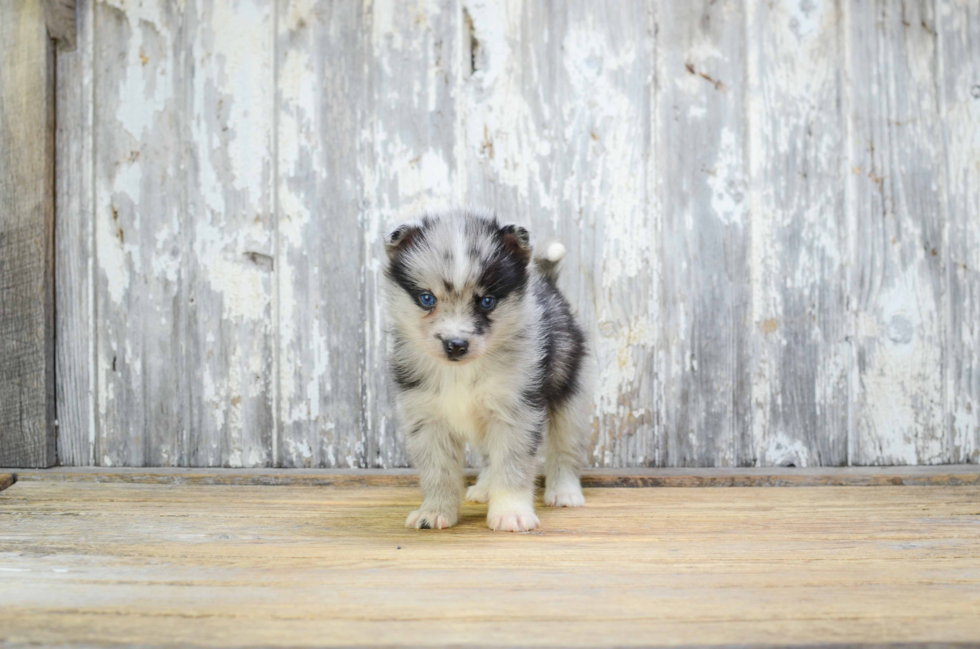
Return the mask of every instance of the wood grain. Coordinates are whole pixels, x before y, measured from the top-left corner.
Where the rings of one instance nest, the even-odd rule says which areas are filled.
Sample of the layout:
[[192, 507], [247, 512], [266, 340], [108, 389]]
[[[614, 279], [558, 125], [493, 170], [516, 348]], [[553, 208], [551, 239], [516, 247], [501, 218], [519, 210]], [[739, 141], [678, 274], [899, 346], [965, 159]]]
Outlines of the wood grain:
[[370, 22], [362, 6], [347, 2], [317, 7], [309, 2], [279, 2], [277, 45], [278, 231], [276, 252], [278, 353], [277, 389], [278, 437], [275, 447], [277, 467], [360, 466], [366, 465], [363, 391], [365, 330], [362, 274], [365, 260], [360, 237], [365, 168], [360, 140], [370, 125], [363, 113], [368, 105], [368, 80], [361, 74], [368, 66]]
[[976, 643], [980, 614], [980, 539], [975, 532], [980, 487], [884, 487], [877, 489], [587, 489], [585, 509], [541, 509], [542, 529], [533, 535], [496, 534], [485, 529], [485, 506], [466, 505], [460, 526], [446, 531], [408, 531], [402, 527], [405, 513], [419, 503], [417, 489], [264, 488], [44, 483], [21, 481], [0, 494], [5, 521], [0, 536], [0, 560], [5, 586], [0, 593], [0, 640], [10, 644], [317, 646], [642, 646], [905, 645]]
[[[149, 429], [154, 444], [166, 458], [147, 464], [180, 464], [200, 466], [264, 466], [272, 464], [274, 349], [275, 341], [273, 305], [275, 242], [274, 188], [275, 128], [275, 13], [273, 0], [205, 0], [187, 5], [182, 14], [178, 55], [183, 63], [181, 89], [186, 113], [176, 108], [171, 117], [180, 124], [185, 159], [179, 181], [185, 201], [178, 219], [162, 225], [180, 238], [180, 248], [168, 251], [168, 262], [182, 261], [173, 269], [179, 283], [173, 326], [177, 327], [181, 374], [173, 377], [184, 389], [183, 407], [176, 413], [178, 427]], [[163, 379], [172, 373], [173, 360], [150, 350], [145, 361], [161, 364], [157, 369]], [[154, 396], [151, 408], [167, 409], [166, 394]], [[167, 446], [178, 439], [175, 431], [182, 430], [184, 446]]]
[[0, 5], [0, 194], [0, 465], [46, 468], [56, 462], [54, 387], [54, 129], [55, 57], [37, 0], [13, 0]]
[[856, 361], [850, 460], [855, 464], [924, 464], [948, 461], [944, 407], [944, 245], [945, 216], [941, 189], [944, 185], [942, 135], [936, 79], [938, 71], [934, 3], [876, 1], [851, 5], [849, 22], [851, 98], [849, 103], [852, 183], [850, 295], [854, 317]]
[[749, 207], [745, 161], [745, 3], [734, 0], [687, 3], [663, 2], [658, 18], [661, 88], [659, 129], [662, 149], [663, 260], [664, 398], [665, 431], [668, 436], [666, 466], [735, 466], [737, 439], [746, 434], [745, 413], [749, 412], [748, 369], [746, 358], [749, 294]]
[[[648, 2], [632, 1], [610, 6], [586, 2], [565, 3], [560, 11], [548, 11], [538, 2], [529, 14], [528, 32], [542, 36], [550, 56], [549, 67], [541, 70], [541, 77], [555, 76], [554, 94], [528, 78], [526, 97], [542, 97], [541, 125], [551, 137], [550, 162], [553, 185], [544, 210], [528, 204], [532, 223], [542, 244], [553, 238], [567, 242], [573, 252], [563, 262], [561, 284], [585, 327], [592, 358], [595, 395], [591, 464], [602, 467], [662, 465], [671, 461], [665, 457], [664, 423], [659, 414], [663, 388], [657, 371], [661, 341], [658, 287], [662, 250], [658, 247], [660, 220], [655, 205], [656, 149], [660, 138], [652, 108], [655, 98], [654, 6]], [[533, 25], [546, 19], [554, 25], [547, 33], [536, 30]], [[540, 177], [548, 170], [549, 160], [542, 160]], [[511, 164], [524, 164], [517, 155]]]
[[96, 48], [97, 83], [96, 184], [97, 313], [100, 320], [97, 370], [99, 465], [150, 465], [259, 466], [272, 463], [273, 289], [273, 19], [271, 2], [258, 0], [231, 7], [222, 1], [184, 5], [150, 1], [128, 11], [104, 2], [94, 7], [99, 35], [111, 35], [111, 44]]
[[0, 474], [0, 491], [4, 490], [14, 484], [14, 474]]
[[751, 405], [742, 402], [742, 430], [737, 461], [739, 465], [841, 466], [848, 463], [848, 450], [851, 353], [847, 287], [847, 235], [844, 184], [846, 157], [841, 71], [845, 65], [839, 3], [829, 0], [804, 3], [786, 1], [748, 3], [748, 67], [745, 94], [747, 108], [749, 199], [751, 214], [751, 303], [746, 320], [735, 322], [752, 353], [739, 362], [746, 374], [735, 386], [750, 382]]
[[941, 55], [940, 70], [941, 111], [946, 151], [947, 205], [947, 222], [945, 248], [946, 277], [948, 282], [946, 336], [946, 413], [949, 436], [950, 461], [980, 463], [980, 317], [980, 6], [968, 0], [939, 2], [938, 36]]
[[64, 465], [94, 465], [97, 455], [96, 369], [93, 362], [96, 352], [97, 327], [94, 267], [96, 260], [94, 218], [94, 158], [95, 110], [93, 48], [94, 10], [90, 0], [77, 0], [77, 31], [82, 34], [73, 52], [60, 51], [57, 57], [56, 136], [55, 178], [56, 182], [55, 254], [56, 308], [56, 362], [58, 439], [57, 444], [58, 462]]
[[94, 186], [95, 273], [97, 438], [96, 463], [105, 466], [173, 465], [188, 462], [186, 436], [192, 422], [181, 415], [188, 413], [191, 387], [183, 378], [187, 373], [183, 312], [190, 307], [190, 297], [182, 291], [182, 274], [189, 264], [186, 250], [193, 221], [185, 219], [188, 184], [183, 143], [183, 117], [188, 114], [191, 88], [187, 82], [184, 37], [191, 29], [174, 3], [153, 1], [134, 6], [94, 2], [93, 50], [95, 71]]

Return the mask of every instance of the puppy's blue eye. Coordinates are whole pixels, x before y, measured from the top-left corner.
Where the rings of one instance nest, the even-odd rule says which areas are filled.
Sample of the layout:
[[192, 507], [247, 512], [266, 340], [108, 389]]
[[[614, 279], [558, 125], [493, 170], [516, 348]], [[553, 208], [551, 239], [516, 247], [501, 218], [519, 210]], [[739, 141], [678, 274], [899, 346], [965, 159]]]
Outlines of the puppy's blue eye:
[[480, 302], [480, 306], [485, 310], [489, 310], [493, 309], [496, 303], [496, 299], [492, 296], [485, 296]]
[[418, 299], [421, 306], [427, 309], [430, 309], [434, 307], [436, 303], [436, 298], [432, 293], [428, 292], [424, 292], [419, 295]]

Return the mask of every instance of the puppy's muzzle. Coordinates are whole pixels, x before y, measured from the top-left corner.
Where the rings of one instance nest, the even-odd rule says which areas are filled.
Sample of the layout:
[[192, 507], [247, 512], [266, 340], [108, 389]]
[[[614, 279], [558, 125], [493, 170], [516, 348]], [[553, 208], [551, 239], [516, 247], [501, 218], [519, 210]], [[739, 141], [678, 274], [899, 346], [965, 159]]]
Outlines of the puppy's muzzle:
[[459, 359], [467, 354], [469, 345], [467, 340], [456, 338], [443, 340], [443, 346], [447, 357], [451, 360], [457, 360]]

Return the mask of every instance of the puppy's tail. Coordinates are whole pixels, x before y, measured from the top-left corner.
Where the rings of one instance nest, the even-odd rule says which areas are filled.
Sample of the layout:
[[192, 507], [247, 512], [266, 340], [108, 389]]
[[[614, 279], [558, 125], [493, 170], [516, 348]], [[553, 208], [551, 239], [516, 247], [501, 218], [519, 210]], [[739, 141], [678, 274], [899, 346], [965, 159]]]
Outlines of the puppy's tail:
[[548, 281], [553, 282], [557, 281], [558, 277], [559, 264], [566, 254], [566, 249], [564, 245], [558, 241], [554, 241], [545, 246], [544, 254], [535, 258], [535, 262], [539, 271]]

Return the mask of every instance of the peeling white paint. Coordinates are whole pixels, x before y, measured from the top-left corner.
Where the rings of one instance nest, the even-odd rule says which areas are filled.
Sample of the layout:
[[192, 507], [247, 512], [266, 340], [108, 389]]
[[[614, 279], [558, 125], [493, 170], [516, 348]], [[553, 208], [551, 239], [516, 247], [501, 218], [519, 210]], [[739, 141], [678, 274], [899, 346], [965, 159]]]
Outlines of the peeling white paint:
[[115, 117], [117, 123], [127, 130], [135, 139], [140, 140], [166, 110], [172, 97], [172, 86], [168, 82], [173, 76], [173, 60], [164, 53], [150, 50], [149, 44], [143, 42], [143, 29], [161, 30], [161, 17], [157, 11], [157, 3], [152, 2], [140, 3], [127, 7], [122, 0], [103, 0], [109, 5], [122, 10], [127, 16], [133, 41], [128, 48], [125, 64], [125, 74], [120, 83], [118, 109]]
[[[221, 294], [222, 314], [228, 319], [265, 320], [271, 301], [271, 295], [266, 285], [267, 277], [266, 272], [249, 263], [245, 255], [245, 246], [240, 243], [245, 235], [240, 231], [228, 231], [205, 220], [198, 220], [195, 225], [194, 252], [200, 262], [207, 270], [207, 279], [212, 290]], [[224, 250], [231, 243], [231, 251]]]
[[470, 79], [462, 108], [467, 116], [464, 122], [466, 140], [469, 146], [469, 155], [491, 167], [495, 178], [500, 182], [515, 189], [520, 197], [527, 199], [533, 194], [535, 201], [547, 210], [552, 207], [550, 191], [542, 184], [540, 160], [551, 156], [551, 145], [546, 134], [538, 134], [537, 124], [519, 81], [520, 60], [511, 46], [511, 41], [520, 30], [520, 14], [515, 7], [493, 2], [473, 1], [463, 3], [472, 20], [475, 37], [480, 45], [476, 54], [476, 70]]
[[599, 343], [597, 352], [599, 368], [599, 378], [597, 382], [596, 413], [601, 416], [606, 415], [624, 417], [631, 413], [620, 402], [621, 391], [639, 378], [639, 369], [637, 364], [641, 353], [645, 353], [652, 345], [654, 338], [652, 322], [642, 317], [636, 318], [623, 327], [604, 327], [606, 314], [602, 314], [599, 321], [600, 330], [609, 333]]
[[[265, 176], [270, 165], [272, 112], [274, 87], [272, 72], [272, 25], [268, 3], [256, 1], [213, 0], [212, 34], [214, 41], [211, 54], [221, 60], [220, 73], [216, 77], [227, 114], [226, 123], [235, 127], [228, 144], [228, 157], [231, 167], [231, 179], [235, 188], [247, 193], [254, 192], [262, 193], [266, 185]], [[251, 196], [251, 202], [256, 203], [260, 196]]]
[[307, 401], [309, 405], [309, 418], [315, 422], [320, 418], [320, 409], [321, 395], [329, 393], [331, 389], [330, 380], [328, 373], [330, 357], [329, 349], [326, 342], [326, 338], [320, 328], [320, 320], [318, 316], [313, 322], [313, 328], [311, 336], [312, 354], [312, 367], [310, 371], [311, 378], [307, 386]]
[[875, 313], [860, 313], [859, 318], [869, 365], [862, 377], [860, 401], [863, 405], [861, 428], [872, 448], [865, 451], [885, 463], [908, 464], [941, 462], [944, 456], [943, 435], [923, 437], [915, 432], [941, 420], [943, 401], [938, 377], [928, 375], [942, 364], [940, 348], [935, 343], [939, 338], [937, 314], [922, 311], [922, 304], [934, 303], [930, 285], [921, 281], [918, 268], [909, 267], [878, 295], [876, 302], [880, 310]]
[[617, 77], [635, 65], [637, 53], [632, 43], [618, 43], [616, 48], [597, 32], [597, 26], [590, 22], [570, 25], [564, 41], [564, 65], [577, 101], [562, 107], [566, 121], [565, 138], [587, 132], [602, 148], [582, 162], [592, 168], [591, 172], [569, 177], [563, 192], [567, 198], [575, 194], [575, 182], [591, 175], [593, 195], [606, 197], [597, 226], [601, 226], [603, 248], [602, 287], [608, 289], [648, 271], [653, 237], [646, 208], [644, 164], [643, 130], [639, 120], [623, 118], [636, 112], [637, 108], [616, 81]]
[[746, 197], [747, 189], [743, 174], [742, 148], [736, 143], [736, 136], [732, 129], [726, 127], [721, 130], [720, 141], [714, 166], [708, 173], [707, 181], [712, 193], [712, 208], [724, 225], [733, 225], [740, 228], [743, 226], [743, 219], [747, 212], [748, 204]]

